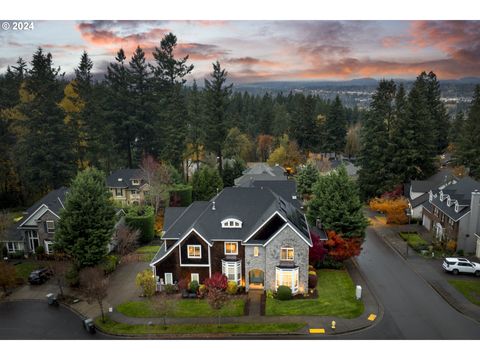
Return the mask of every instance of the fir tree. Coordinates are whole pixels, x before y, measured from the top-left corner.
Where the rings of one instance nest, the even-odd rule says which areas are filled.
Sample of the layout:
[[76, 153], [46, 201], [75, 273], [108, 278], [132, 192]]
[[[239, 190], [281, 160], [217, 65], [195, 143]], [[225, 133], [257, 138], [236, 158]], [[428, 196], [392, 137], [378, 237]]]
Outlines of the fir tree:
[[222, 179], [217, 169], [205, 165], [195, 172], [192, 178], [192, 193], [194, 201], [208, 201], [220, 191], [222, 190], [223, 186]]
[[298, 98], [295, 112], [292, 118], [292, 134], [298, 145], [302, 150], [313, 151], [317, 150], [320, 143], [319, 130], [315, 114], [315, 100], [313, 96], [309, 95], [310, 96], [302, 96]]
[[326, 152], [331, 152], [340, 153], [344, 151], [346, 143], [347, 123], [344, 109], [342, 104], [338, 95], [337, 95], [334, 102], [331, 106], [326, 118], [326, 121], [321, 132], [324, 132], [324, 141], [322, 144], [322, 150]]
[[434, 131], [435, 143], [435, 149], [437, 154], [444, 152], [448, 145], [448, 138], [450, 123], [448, 115], [445, 106], [441, 100], [441, 95], [440, 84], [435, 73], [429, 71], [428, 75], [422, 74], [425, 77], [427, 90], [426, 95], [427, 105]]
[[106, 186], [104, 173], [93, 168], [88, 168], [78, 174], [74, 180], [66, 197], [65, 208], [62, 212], [55, 234], [55, 248], [66, 253], [72, 257], [76, 266], [80, 268], [97, 265], [103, 260], [107, 253], [107, 245], [111, 241], [114, 229], [115, 219], [115, 211], [111, 199], [111, 195]]
[[297, 185], [299, 194], [304, 195], [310, 195], [312, 192], [312, 188], [314, 184], [318, 181], [319, 177], [319, 173], [316, 167], [310, 162], [309, 162], [298, 172], [296, 180], [297, 180]]
[[62, 88], [59, 78], [59, 69], [53, 67], [52, 55], [49, 53], [45, 54], [40, 47], [34, 54], [25, 84], [25, 90], [29, 95], [21, 105], [20, 109], [25, 118], [24, 125], [25, 133], [21, 139], [19, 146], [22, 178], [30, 189], [38, 194], [44, 194], [51, 190], [67, 183], [74, 174], [75, 168], [71, 146], [71, 139], [64, 121], [64, 112], [58, 105], [62, 97]]
[[195, 160], [196, 166], [196, 170], [198, 170], [200, 166], [200, 154], [203, 143], [204, 145], [205, 133], [204, 127], [205, 119], [205, 110], [201, 91], [200, 93], [195, 79], [194, 81], [188, 99], [188, 112], [187, 135], [188, 141], [190, 142]]
[[232, 85], [226, 85], [226, 83], [228, 72], [224, 69], [222, 69], [220, 64], [218, 61], [213, 64], [213, 72], [210, 74], [211, 80], [205, 79], [205, 86], [207, 106], [206, 129], [206, 149], [214, 152], [217, 157], [218, 169], [220, 174], [222, 173], [223, 165], [223, 158], [222, 149], [227, 133], [226, 113], [231, 93]]
[[348, 238], [363, 238], [368, 222], [363, 213], [362, 206], [358, 192], [357, 186], [354, 181], [349, 178], [344, 165], [337, 170], [332, 172], [328, 175], [320, 177], [313, 187], [313, 198], [308, 204], [307, 218], [310, 224], [315, 224], [318, 218], [326, 230], [332, 230]]
[[361, 131], [361, 147], [359, 159], [360, 168], [358, 181], [363, 198], [368, 198], [379, 195], [388, 190], [390, 185], [389, 171], [386, 166], [391, 160], [387, 150], [389, 146], [389, 135], [388, 126], [393, 120], [395, 112], [394, 102], [396, 91], [396, 84], [392, 81], [381, 80], [372, 98], [370, 109], [365, 118]]

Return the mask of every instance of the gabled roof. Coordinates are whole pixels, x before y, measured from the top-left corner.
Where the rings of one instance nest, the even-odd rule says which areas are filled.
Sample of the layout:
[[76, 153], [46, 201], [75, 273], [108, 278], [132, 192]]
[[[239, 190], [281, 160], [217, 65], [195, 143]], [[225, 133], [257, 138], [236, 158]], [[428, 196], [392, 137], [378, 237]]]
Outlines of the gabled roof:
[[25, 213], [23, 218], [17, 227], [21, 227], [28, 220], [42, 207], [49, 210], [59, 217], [60, 211], [64, 208], [65, 198], [68, 191], [68, 187], [61, 187], [61, 188], [54, 190], [50, 192], [27, 209]]
[[[433, 195], [432, 204], [456, 222], [470, 211], [470, 207], [472, 192], [476, 191], [480, 191], [480, 182], [476, 181], [468, 176], [463, 178], [456, 183], [447, 186], [441, 190], [444, 195], [448, 195], [451, 200], [451, 206], [448, 206], [447, 200], [441, 201], [440, 198], [440, 190], [432, 191]], [[455, 211], [454, 200], [459, 203], [460, 207], [458, 212]]]
[[[106, 182], [107, 186], [111, 188], [119, 188], [138, 189], [143, 186], [146, 182], [144, 178], [143, 171], [140, 169], [120, 169], [115, 171], [107, 177]], [[134, 185], [131, 180], [140, 180], [140, 185]]]
[[444, 168], [439, 171], [427, 179], [423, 180], [412, 180], [410, 184], [411, 186], [411, 191], [416, 192], [420, 192], [424, 193], [437, 188], [451, 181], [456, 179], [454, 175], [452, 170], [448, 168]]
[[297, 186], [295, 180], [283, 180], [279, 181], [263, 180], [257, 180], [253, 181], [251, 186], [260, 188], [264, 187], [268, 188], [278, 195], [284, 199], [288, 201], [298, 209], [302, 208], [301, 207], [301, 203], [297, 198]]
[[251, 186], [252, 182], [258, 180], [268, 180], [272, 181], [281, 180], [286, 180], [288, 179], [284, 168], [278, 165], [271, 167], [265, 163], [256, 163], [253, 167], [246, 169], [241, 177], [237, 178], [234, 182], [236, 186]]
[[[195, 202], [183, 211], [179, 218], [170, 225], [162, 238], [167, 239], [179, 239], [192, 229], [196, 230], [200, 235], [209, 240], [244, 240], [255, 231], [269, 218], [276, 212], [292, 225], [311, 246], [308, 228], [304, 215], [289, 202], [280, 197], [268, 188], [256, 188], [228, 187], [223, 190], [209, 202]], [[222, 228], [221, 221], [230, 217], [235, 217], [242, 222], [242, 228]], [[215, 209], [212, 208], [215, 202]]]

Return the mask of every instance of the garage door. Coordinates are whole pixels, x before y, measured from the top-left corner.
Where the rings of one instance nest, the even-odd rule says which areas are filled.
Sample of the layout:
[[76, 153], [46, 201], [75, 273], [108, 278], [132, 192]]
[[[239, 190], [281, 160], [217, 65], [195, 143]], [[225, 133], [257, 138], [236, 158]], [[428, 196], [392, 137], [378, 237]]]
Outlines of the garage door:
[[432, 229], [431, 228], [431, 219], [429, 218], [425, 215], [423, 215], [422, 225], [428, 230]]

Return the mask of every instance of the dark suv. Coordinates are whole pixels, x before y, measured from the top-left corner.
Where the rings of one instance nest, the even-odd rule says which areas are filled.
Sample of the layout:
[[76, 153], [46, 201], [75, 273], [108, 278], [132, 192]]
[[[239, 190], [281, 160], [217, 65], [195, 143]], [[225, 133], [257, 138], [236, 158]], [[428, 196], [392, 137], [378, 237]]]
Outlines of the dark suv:
[[28, 278], [29, 283], [33, 285], [37, 285], [42, 284], [48, 280], [51, 274], [50, 270], [46, 268], [42, 268], [42, 269], [35, 270], [31, 272]]

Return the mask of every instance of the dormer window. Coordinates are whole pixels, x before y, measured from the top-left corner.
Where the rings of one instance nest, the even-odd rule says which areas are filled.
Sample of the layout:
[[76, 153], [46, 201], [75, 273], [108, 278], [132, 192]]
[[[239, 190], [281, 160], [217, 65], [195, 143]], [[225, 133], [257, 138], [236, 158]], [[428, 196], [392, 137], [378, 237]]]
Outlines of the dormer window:
[[222, 220], [221, 224], [222, 226], [222, 228], [240, 228], [242, 227], [242, 223], [240, 220], [233, 218], [229, 218]]
[[442, 191], [440, 191], [440, 201], [442, 201], [443, 203], [444, 199], [444, 195]]
[[458, 201], [455, 205], [455, 212], [458, 213], [459, 211], [459, 206]]
[[132, 179], [132, 185], [139, 185], [140, 184], [140, 180], [138, 179]]
[[124, 180], [122, 178], [118, 178], [118, 182], [122, 182]]
[[447, 200], [447, 206], [450, 207], [451, 205], [451, 200], [449, 197]]
[[429, 196], [429, 201], [432, 202], [433, 200], [433, 193], [430, 189]]

